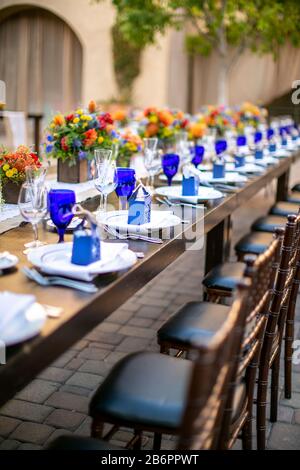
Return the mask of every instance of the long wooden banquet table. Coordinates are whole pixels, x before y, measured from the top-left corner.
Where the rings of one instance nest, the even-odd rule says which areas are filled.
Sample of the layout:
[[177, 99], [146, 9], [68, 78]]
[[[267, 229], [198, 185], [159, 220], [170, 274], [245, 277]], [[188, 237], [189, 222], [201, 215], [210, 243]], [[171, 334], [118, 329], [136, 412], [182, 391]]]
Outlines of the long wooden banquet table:
[[[277, 179], [277, 200], [283, 200], [287, 193], [290, 167], [300, 155], [299, 151], [289, 157], [280, 159], [276, 165], [266, 170], [262, 175], [251, 178], [244, 186], [233, 193], [227, 194], [215, 204], [209, 204], [204, 212], [193, 208], [193, 220], [190, 225], [182, 224], [180, 231], [173, 238], [166, 240], [160, 246], [141, 241], [128, 241], [130, 249], [145, 253], [145, 257], [141, 259], [128, 271], [113, 275], [99, 277], [96, 283], [100, 290], [95, 294], [87, 294], [61, 287], [42, 287], [28, 280], [21, 271], [22, 265], [28, 265], [27, 257], [23, 255], [24, 243], [32, 238], [32, 230], [30, 224], [25, 224], [0, 235], [0, 251], [7, 250], [18, 256], [20, 260], [18, 268], [15, 272], [0, 277], [0, 289], [24, 294], [29, 293], [35, 295], [38, 303], [62, 307], [64, 313], [58, 318], [49, 318], [39, 336], [20, 345], [8, 348], [5, 366], [0, 364], [0, 406], [10, 399], [44, 369], [75, 343], [103, 321], [127, 300], [179, 257], [186, 249], [185, 234], [190, 238], [190, 234], [197, 226], [200, 217], [205, 220], [203, 228], [206, 239], [206, 272], [225, 258], [228, 251], [230, 220], [231, 214], [272, 181]], [[44, 230], [40, 238], [52, 244], [57, 241], [57, 234]], [[97, 201], [87, 201], [87, 207], [94, 208]]]

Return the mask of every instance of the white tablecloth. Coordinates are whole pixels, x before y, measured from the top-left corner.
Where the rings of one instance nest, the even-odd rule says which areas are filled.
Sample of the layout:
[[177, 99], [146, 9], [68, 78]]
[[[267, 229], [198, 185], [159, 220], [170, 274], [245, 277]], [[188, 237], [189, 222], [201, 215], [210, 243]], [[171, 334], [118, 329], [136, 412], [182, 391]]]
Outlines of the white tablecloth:
[[[49, 189], [59, 189], [61, 188], [74, 190], [76, 194], [76, 202], [82, 202], [91, 197], [94, 197], [99, 194], [94, 186], [93, 181], [75, 184], [59, 183], [54, 180], [47, 180], [46, 183]], [[0, 207], [0, 234], [5, 232], [20, 225], [23, 220], [17, 205], [11, 204], [2, 204]]]

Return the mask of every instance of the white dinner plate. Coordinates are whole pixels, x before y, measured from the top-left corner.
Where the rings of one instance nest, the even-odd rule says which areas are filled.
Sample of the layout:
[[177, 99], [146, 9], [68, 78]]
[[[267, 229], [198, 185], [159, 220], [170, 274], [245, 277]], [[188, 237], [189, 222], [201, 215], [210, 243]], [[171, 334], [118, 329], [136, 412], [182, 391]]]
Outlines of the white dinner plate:
[[[200, 176], [200, 181], [202, 180], [208, 183], [242, 183], [247, 181], [247, 177], [236, 172], [227, 172], [224, 178], [214, 178], [213, 175], [212, 171], [203, 171]], [[182, 181], [182, 174], [178, 174], [176, 181], [174, 179], [174, 183], [181, 183]], [[166, 179], [165, 175], [161, 175], [165, 177], [160, 179], [166, 182]]]
[[35, 267], [39, 268], [42, 272], [53, 275], [59, 275], [76, 279], [91, 281], [96, 275], [124, 270], [129, 268], [135, 264], [137, 258], [134, 252], [128, 249], [127, 243], [107, 243], [101, 241], [101, 260], [86, 266], [77, 265], [71, 263], [73, 242], [48, 245], [31, 250], [28, 254], [28, 259]]
[[264, 156], [264, 158], [262, 159], [255, 159], [255, 156], [251, 155], [253, 156], [246, 157], [246, 163], [253, 163], [258, 165], [259, 166], [263, 166], [268, 167], [266, 166], [277, 164], [278, 162], [278, 160], [277, 159], [270, 156]]
[[195, 204], [198, 202], [204, 202], [219, 199], [225, 197], [221, 192], [211, 188], [200, 186], [198, 190], [198, 196], [182, 196], [182, 186], [168, 186], [166, 187], [161, 187], [156, 189], [156, 194], [167, 197], [170, 199], [179, 200], [190, 203]]
[[127, 231], [131, 233], [140, 233], [142, 234], [147, 233], [161, 229], [173, 227], [181, 224], [181, 219], [168, 210], [151, 210], [151, 219], [150, 223], [140, 225], [128, 224], [128, 211], [123, 211], [110, 211], [102, 215], [98, 218], [98, 222], [103, 225], [117, 229], [122, 231]]
[[42, 305], [35, 303], [25, 310], [23, 315], [18, 315], [12, 322], [9, 327], [5, 327], [4, 331], [1, 331], [0, 338], [5, 344], [7, 346], [11, 346], [28, 340], [39, 334], [45, 323], [47, 316], [46, 312]]
[[226, 171], [233, 171], [237, 172], [241, 174], [260, 174], [264, 172], [265, 171], [264, 167], [256, 165], [253, 163], [247, 163], [243, 166], [239, 167], [235, 167], [235, 164], [233, 163], [230, 163], [226, 164]]

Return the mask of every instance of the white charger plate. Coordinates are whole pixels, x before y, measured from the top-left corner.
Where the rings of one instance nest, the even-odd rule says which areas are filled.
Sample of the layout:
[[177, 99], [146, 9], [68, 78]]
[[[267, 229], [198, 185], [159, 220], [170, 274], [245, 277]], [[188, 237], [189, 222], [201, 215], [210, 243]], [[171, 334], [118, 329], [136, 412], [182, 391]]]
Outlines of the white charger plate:
[[26, 310], [25, 310], [23, 315], [18, 315], [16, 319], [3, 331], [1, 331], [0, 340], [4, 342], [6, 346], [11, 346], [28, 340], [39, 334], [45, 323], [47, 316], [47, 314], [43, 306], [38, 303], [34, 303]]
[[260, 174], [264, 172], [265, 171], [264, 167], [256, 165], [257, 164], [251, 163], [247, 163], [243, 166], [239, 167], [235, 167], [235, 163], [230, 163], [226, 164], [226, 171], [233, 171], [237, 172], [241, 174]]
[[258, 165], [259, 166], [265, 166], [274, 165], [278, 163], [278, 161], [277, 159], [270, 156], [265, 156], [263, 157], [265, 158], [256, 160], [255, 156], [248, 156], [250, 157], [246, 157], [246, 163], [253, 163]]
[[169, 211], [159, 210], [161, 211], [151, 210], [151, 219], [150, 223], [140, 225], [128, 224], [128, 211], [123, 211], [110, 211], [107, 213], [103, 214], [98, 218], [98, 222], [103, 225], [117, 229], [122, 231], [127, 231], [131, 233], [140, 233], [142, 234], [161, 229], [173, 227], [181, 224], [181, 219]]
[[[75, 229], [79, 226], [82, 221], [83, 220], [78, 217], [74, 217], [66, 229], [66, 231], [70, 230], [74, 230]], [[52, 229], [56, 229], [56, 227], [54, 223], [53, 223], [51, 219], [50, 218], [47, 222], [47, 227]], [[85, 224], [86, 226], [86, 221]]]
[[181, 186], [168, 186], [166, 187], [161, 187], [156, 189], [156, 194], [167, 197], [170, 199], [179, 200], [190, 203], [195, 204], [199, 202], [204, 202], [223, 198], [225, 196], [221, 192], [211, 188], [200, 186], [198, 190], [198, 196], [182, 196], [182, 190]]
[[36, 267], [46, 274], [57, 275], [88, 281], [90, 281], [97, 275], [124, 270], [129, 268], [134, 265], [137, 259], [136, 254], [132, 251], [128, 249], [128, 245], [125, 243], [120, 244], [101, 242], [101, 260], [86, 266], [75, 265], [71, 263], [72, 250], [73, 242], [55, 244], [43, 246], [30, 251], [28, 254], [28, 260]]

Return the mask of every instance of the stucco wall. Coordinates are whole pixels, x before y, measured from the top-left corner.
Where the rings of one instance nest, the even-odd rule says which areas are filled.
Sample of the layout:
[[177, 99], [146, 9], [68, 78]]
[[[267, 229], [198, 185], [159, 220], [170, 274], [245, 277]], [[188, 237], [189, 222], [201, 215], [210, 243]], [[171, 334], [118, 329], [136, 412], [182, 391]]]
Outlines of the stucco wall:
[[[13, 6], [28, 5], [36, 6], [47, 9], [61, 18], [73, 29], [81, 42], [83, 49], [83, 82], [82, 99], [85, 104], [91, 99], [102, 100], [108, 100], [117, 96], [117, 91], [114, 76], [110, 29], [114, 22], [115, 11], [111, 4], [110, 0], [103, 1], [98, 4], [93, 3], [89, 0], [0, 0], [0, 14], [2, 9]], [[142, 56], [142, 72], [135, 85], [134, 92], [135, 104], [139, 106], [156, 105], [164, 105], [167, 101], [168, 51], [169, 41], [167, 37], [161, 39], [159, 47], [149, 47]]]

